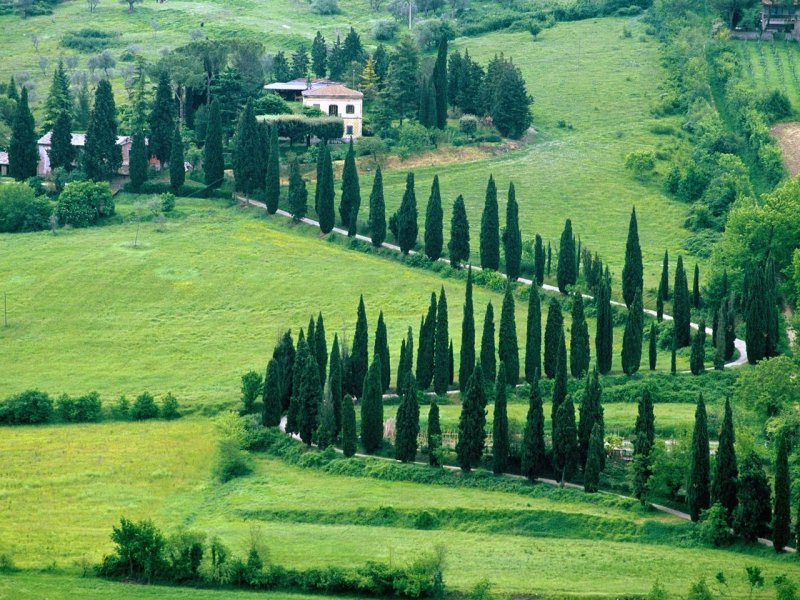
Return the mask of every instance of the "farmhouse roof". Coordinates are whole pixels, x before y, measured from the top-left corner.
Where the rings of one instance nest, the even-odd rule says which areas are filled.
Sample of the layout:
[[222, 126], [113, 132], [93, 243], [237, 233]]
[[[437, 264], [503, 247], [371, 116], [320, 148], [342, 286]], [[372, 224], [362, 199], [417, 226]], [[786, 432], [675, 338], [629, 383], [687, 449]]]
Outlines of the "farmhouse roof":
[[296, 91], [301, 92], [308, 89], [312, 89], [331, 85], [335, 83], [331, 81], [322, 79], [315, 79], [310, 81], [310, 84], [306, 78], [299, 78], [286, 82], [276, 82], [265, 85], [263, 89], [274, 91]]
[[333, 84], [321, 87], [309, 89], [302, 92], [303, 97], [325, 97], [361, 99], [363, 95], [361, 92], [350, 89], [339, 83]]
[[9, 157], [8, 152], [4, 152], [0, 151], [0, 165], [9, 165]]
[[[71, 142], [72, 146], [81, 147], [85, 146], [86, 134], [80, 133], [71, 133]], [[45, 146], [50, 146], [51, 142], [52, 132], [48, 132], [38, 140], [38, 145]], [[116, 143], [118, 145], [124, 145], [131, 142], [130, 136], [117, 136]]]

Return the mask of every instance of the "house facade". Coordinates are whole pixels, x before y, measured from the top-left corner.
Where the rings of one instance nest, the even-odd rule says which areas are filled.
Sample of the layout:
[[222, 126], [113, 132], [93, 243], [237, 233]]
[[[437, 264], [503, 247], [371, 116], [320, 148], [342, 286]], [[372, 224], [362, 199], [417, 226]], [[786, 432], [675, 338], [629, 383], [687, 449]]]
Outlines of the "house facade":
[[362, 137], [363, 105], [363, 93], [350, 89], [339, 83], [332, 84], [308, 89], [302, 92], [302, 101], [305, 106], [312, 106], [320, 110], [327, 115], [340, 117], [344, 123], [344, 139], [356, 139]]
[[762, 33], [770, 35], [777, 33], [782, 33], [787, 38], [800, 40], [800, 5], [784, 0], [762, 0], [761, 21], [761, 27]]
[[9, 156], [7, 152], [0, 151], [0, 177], [8, 176], [9, 172]]
[[[37, 174], [41, 177], [49, 175], [52, 171], [50, 163], [49, 153], [51, 148], [51, 142], [52, 132], [48, 132], [38, 140], [38, 146], [39, 160], [37, 170]], [[129, 162], [132, 140], [130, 136], [117, 136], [117, 145], [121, 148], [122, 162], [117, 174], [126, 175], [129, 173]], [[71, 143], [77, 150], [78, 157], [85, 146], [86, 137], [85, 134], [79, 133], [71, 133]]]

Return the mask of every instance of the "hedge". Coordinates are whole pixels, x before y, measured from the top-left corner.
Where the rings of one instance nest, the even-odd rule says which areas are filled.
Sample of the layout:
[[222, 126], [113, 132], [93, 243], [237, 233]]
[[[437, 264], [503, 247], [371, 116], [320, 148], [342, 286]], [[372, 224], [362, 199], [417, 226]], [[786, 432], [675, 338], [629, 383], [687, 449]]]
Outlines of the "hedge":
[[342, 138], [344, 134], [344, 121], [338, 117], [327, 117], [311, 118], [299, 115], [267, 115], [260, 118], [272, 125], [277, 125], [279, 137], [289, 138], [293, 142], [305, 141], [308, 135], [330, 140]]

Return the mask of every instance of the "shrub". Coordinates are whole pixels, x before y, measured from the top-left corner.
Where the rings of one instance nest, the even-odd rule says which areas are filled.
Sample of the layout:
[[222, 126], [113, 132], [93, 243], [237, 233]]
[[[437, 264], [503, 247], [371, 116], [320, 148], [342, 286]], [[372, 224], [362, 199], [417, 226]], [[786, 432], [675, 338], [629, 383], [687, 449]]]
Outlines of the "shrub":
[[398, 25], [395, 21], [386, 19], [382, 19], [373, 21], [372, 26], [373, 37], [377, 40], [382, 41], [390, 41], [394, 38], [398, 30]]
[[135, 399], [131, 412], [131, 418], [134, 420], [145, 420], [157, 418], [159, 414], [158, 408], [152, 395], [148, 392], [144, 392]]
[[257, 115], [266, 114], [275, 115], [284, 114], [291, 114], [292, 111], [288, 104], [279, 96], [273, 93], [266, 93], [255, 100], [253, 107]]
[[243, 420], [231, 411], [219, 417], [216, 424], [219, 435], [218, 445], [213, 470], [215, 477], [224, 483], [232, 479], [249, 474], [252, 470], [252, 461], [249, 455], [243, 449], [247, 436]]
[[651, 174], [655, 167], [655, 156], [653, 152], [648, 150], [637, 150], [631, 152], [626, 155], [624, 164], [625, 168], [632, 172], [637, 179], [643, 179]]
[[278, 136], [289, 138], [292, 142], [303, 141], [308, 134], [324, 139], [338, 139], [342, 137], [344, 132], [343, 120], [338, 117], [325, 117], [313, 118], [297, 115], [278, 115], [266, 117], [267, 122], [278, 127]]
[[122, 517], [119, 527], [113, 527], [112, 539], [116, 545], [115, 554], [105, 556], [98, 570], [100, 576], [124, 578], [128, 580], [150, 583], [153, 579], [157, 578], [164, 572], [166, 565], [163, 555], [165, 541], [161, 533], [151, 521], [146, 520], [135, 523]]
[[28, 390], [10, 397], [0, 404], [0, 423], [12, 425], [46, 423], [52, 418], [53, 410], [53, 404], [48, 394], [37, 390]]
[[774, 90], [764, 96], [759, 103], [759, 107], [768, 117], [770, 121], [780, 120], [791, 116], [793, 111], [791, 103], [788, 97], [782, 92], [778, 90]]
[[50, 204], [45, 197], [36, 195], [33, 189], [28, 184], [15, 182], [0, 186], [0, 233], [24, 232], [42, 230], [48, 227], [52, 209]]
[[92, 392], [76, 399], [73, 399], [66, 394], [62, 394], [58, 399], [56, 403], [58, 415], [60, 420], [65, 423], [76, 422], [99, 422], [102, 418], [102, 404], [98, 392]]
[[172, 420], [180, 418], [179, 404], [175, 396], [169, 391], [162, 402], [161, 413], [161, 417], [166, 420]]
[[74, 227], [84, 227], [96, 223], [99, 219], [114, 215], [115, 211], [114, 201], [109, 184], [105, 182], [80, 181], [68, 183], [59, 196], [55, 214], [62, 225], [70, 225]]
[[173, 211], [175, 207], [176, 203], [176, 198], [174, 194], [170, 192], [166, 192], [161, 194], [160, 198], [161, 202], [161, 208], [164, 213], [168, 213]]
[[340, 10], [338, 3], [338, 0], [312, 0], [311, 6], [314, 11], [321, 15], [330, 15], [339, 14]]
[[422, 511], [416, 516], [414, 523], [414, 528], [423, 530], [434, 529], [438, 524], [438, 520], [430, 512], [426, 511]]
[[478, 127], [478, 118], [474, 115], [467, 114], [462, 116], [459, 120], [459, 130], [464, 133], [470, 136], [474, 136], [477, 131]]
[[418, 153], [431, 148], [431, 141], [430, 132], [421, 124], [414, 122], [405, 122], [399, 130], [398, 146], [405, 148], [411, 154]]
[[719, 503], [715, 503], [713, 506], [703, 512], [698, 528], [698, 535], [702, 541], [710, 545], [717, 546], [721, 546], [730, 544], [732, 540], [732, 535], [727, 520], [727, 510]]
[[91, 28], [84, 28], [75, 32], [69, 32], [65, 33], [61, 40], [60, 45], [63, 47], [73, 49], [85, 53], [96, 53], [110, 46], [118, 35], [117, 33], [109, 32]]
[[113, 407], [112, 412], [113, 417], [118, 420], [126, 420], [130, 419], [130, 404], [126, 397], [127, 396], [122, 395], [118, 400], [116, 405]]

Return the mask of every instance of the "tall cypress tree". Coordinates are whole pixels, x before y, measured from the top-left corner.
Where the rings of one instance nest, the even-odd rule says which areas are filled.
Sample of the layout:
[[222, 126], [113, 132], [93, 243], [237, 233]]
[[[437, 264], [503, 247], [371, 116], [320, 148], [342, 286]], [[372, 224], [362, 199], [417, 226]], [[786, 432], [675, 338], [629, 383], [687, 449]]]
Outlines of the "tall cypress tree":
[[263, 187], [263, 147], [261, 141], [261, 136], [253, 108], [252, 101], [248, 101], [241, 113], [238, 121], [236, 131], [232, 143], [232, 163], [237, 191], [242, 191], [247, 197], [254, 191]]
[[282, 410], [286, 410], [289, 406], [290, 399], [292, 394], [293, 376], [294, 365], [296, 354], [290, 330], [283, 333], [283, 335], [273, 351], [273, 357], [278, 363], [280, 367], [281, 379], [280, 385], [281, 395], [281, 404]]
[[294, 157], [289, 166], [289, 179], [288, 200], [289, 210], [292, 215], [294, 221], [298, 222], [306, 216], [307, 210], [307, 193], [306, 184], [301, 174], [298, 160]]
[[437, 302], [435, 293], [432, 293], [430, 303], [427, 314], [422, 320], [420, 328], [416, 369], [416, 378], [420, 389], [427, 390], [430, 386], [433, 376], [433, 368], [435, 345], [436, 319], [436, 314]]
[[587, 374], [582, 400], [579, 413], [580, 417], [578, 431], [579, 453], [579, 464], [586, 467], [590, 452], [590, 438], [595, 427], [599, 427], [601, 438], [604, 434], [604, 412], [601, 401], [602, 395], [602, 389], [599, 382], [599, 374], [596, 367], [591, 374]]
[[[316, 364], [318, 364], [316, 352], [317, 351], [316, 338], [316, 324], [313, 315], [309, 318], [309, 322], [306, 331], [306, 340], [309, 347], [309, 353], [312, 358]], [[326, 380], [321, 378], [320, 381], [324, 381]]]
[[442, 285], [439, 297], [438, 303], [435, 336], [434, 357], [434, 376], [433, 381], [435, 394], [442, 395], [446, 394], [450, 378], [449, 357], [449, 334], [447, 301], [445, 291]]
[[412, 462], [416, 459], [417, 447], [417, 440], [419, 432], [419, 403], [417, 397], [416, 381], [412, 375], [405, 380], [405, 386], [397, 412], [396, 421], [395, 446], [395, 458], [402, 462]]
[[655, 323], [651, 323], [649, 334], [649, 344], [648, 348], [649, 368], [653, 372], [656, 368], [657, 364], [657, 327]]
[[544, 278], [546, 255], [543, 245], [542, 237], [537, 233], [535, 236], [534, 249], [534, 281], [535, 285], [540, 286], [542, 285]]
[[380, 247], [386, 239], [386, 221], [382, 174], [380, 166], [378, 166], [376, 171], [370, 196], [369, 229], [373, 246]]
[[35, 176], [37, 172], [38, 158], [37, 141], [35, 133], [35, 124], [33, 116], [30, 111], [28, 101], [28, 89], [23, 85], [14, 115], [9, 150], [9, 174], [15, 179], [20, 181]]
[[766, 314], [766, 334], [765, 357], [773, 357], [778, 355], [779, 332], [780, 328], [779, 323], [779, 319], [777, 281], [774, 259], [771, 252], [767, 258], [764, 265], [764, 291]]
[[791, 492], [789, 466], [790, 442], [788, 432], [782, 431], [778, 437], [775, 467], [773, 527], [773, 544], [776, 552], [782, 552], [791, 539]]
[[131, 189], [135, 192], [139, 192], [146, 181], [148, 177], [148, 163], [147, 150], [144, 132], [140, 129], [135, 131], [132, 136], [132, 142], [130, 151], [129, 166], [130, 183]]
[[545, 448], [543, 403], [539, 385], [538, 373], [535, 373], [531, 386], [531, 392], [524, 431], [521, 452], [521, 474], [533, 482], [546, 468], [546, 453]]
[[[63, 168], [67, 170], [71, 170], [75, 159], [75, 148], [72, 144], [72, 120], [69, 111], [63, 111], [57, 115], [52, 131], [51, 140], [51, 148], [49, 152], [50, 165], [52, 169]], [[131, 152], [130, 167], [132, 185], [134, 180], [134, 153], [132, 147]], [[144, 137], [140, 134], [140, 141], [143, 148], [144, 145]], [[145, 179], [146, 177], [146, 155], [145, 157]]]
[[541, 302], [538, 291], [535, 286], [531, 286], [529, 293], [528, 311], [526, 325], [525, 378], [531, 385], [536, 374], [541, 372], [541, 347], [542, 341], [541, 318]]
[[[335, 334], [331, 350], [329, 365], [329, 378], [333, 400], [335, 427], [337, 434], [342, 430], [343, 408], [343, 380], [341, 355], [338, 334]], [[352, 406], [352, 398], [350, 402]]]
[[692, 306], [695, 308], [701, 308], [701, 299], [699, 279], [699, 265], [695, 264], [694, 272], [693, 276], [692, 299]]
[[454, 361], [454, 357], [453, 342], [451, 337], [449, 344], [448, 353], [449, 357], [448, 364], [449, 385], [453, 385], [455, 380]]
[[328, 357], [326, 335], [323, 317], [321, 312], [319, 312], [315, 326], [315, 335], [314, 339], [315, 349], [315, 354], [319, 368], [320, 374], [320, 381], [327, 381], [326, 373], [327, 369]]
[[496, 376], [496, 357], [495, 334], [495, 327], [493, 305], [489, 300], [485, 313], [482, 332], [480, 361], [483, 373], [487, 379], [494, 379]]
[[682, 256], [678, 255], [673, 291], [673, 308], [674, 328], [676, 336], [676, 342], [678, 349], [690, 345], [690, 322], [691, 318], [690, 311], [690, 300], [686, 275], [683, 264]]
[[715, 469], [711, 492], [711, 503], [719, 503], [726, 509], [729, 523], [732, 522], [737, 503], [737, 489], [738, 471], [735, 450], [735, 436], [730, 398], [726, 398], [723, 421], [719, 436], [719, 444], [716, 457]]
[[506, 214], [506, 226], [503, 237], [504, 248], [506, 267], [506, 272], [510, 281], [514, 281], [519, 278], [520, 272], [522, 249], [522, 242], [519, 224], [518, 205], [515, 198], [515, 192], [514, 183], [509, 184], [507, 209]]
[[319, 410], [319, 424], [315, 436], [317, 446], [321, 451], [331, 446], [335, 443], [336, 439], [334, 408], [334, 402], [330, 386], [330, 381], [326, 381], [323, 392]]
[[[368, 353], [368, 325], [363, 297], [361, 294], [357, 311], [357, 320], [350, 357], [350, 364], [352, 371], [352, 376], [351, 381], [353, 386], [350, 392], [355, 396], [360, 398], [362, 394], [362, 385], [369, 364]], [[381, 378], [378, 379], [377, 387], [381, 389]]]
[[300, 420], [304, 402], [301, 388], [302, 378], [305, 371], [305, 365], [309, 360], [310, 357], [308, 347], [304, 335], [302, 328], [298, 336], [297, 351], [293, 365], [292, 374], [291, 397], [287, 412], [286, 429], [286, 433], [295, 434], [300, 432]]
[[548, 277], [551, 275], [552, 255], [552, 248], [549, 240], [548, 242], [546, 257], [546, 273]]
[[599, 489], [600, 472], [601, 474], [604, 464], [605, 452], [603, 434], [599, 424], [595, 424], [591, 432], [588, 450], [588, 455], [584, 469], [584, 490], [588, 493], [596, 493]]
[[327, 71], [327, 64], [328, 52], [326, 43], [324, 38], [319, 31], [317, 31], [311, 47], [312, 70], [317, 78], [325, 78]]
[[265, 178], [265, 202], [268, 214], [275, 214], [278, 208], [280, 199], [280, 155], [277, 131], [277, 127], [274, 125], [270, 127], [270, 149], [268, 154]]
[[572, 317], [570, 348], [570, 369], [572, 376], [576, 378], [581, 377], [589, 371], [590, 353], [590, 344], [588, 326], [586, 322], [582, 295], [577, 292], [574, 296], [571, 318]]
[[344, 165], [342, 180], [342, 191], [339, 209], [340, 216], [343, 226], [348, 227], [348, 235], [352, 236], [356, 233], [358, 213], [360, 209], [360, 203], [361, 203], [359, 178], [355, 160], [355, 154], [351, 137]]
[[556, 417], [560, 406], [567, 397], [568, 393], [567, 380], [567, 370], [568, 370], [566, 349], [563, 329], [559, 339], [553, 390], [553, 394], [551, 408], [551, 422], [554, 429], [556, 425]]
[[499, 333], [498, 355], [500, 361], [504, 363], [506, 367], [506, 381], [508, 385], [517, 385], [519, 378], [519, 355], [515, 315], [515, 303], [510, 283], [506, 287], [501, 314]]
[[95, 101], [90, 117], [86, 135], [83, 157], [84, 170], [88, 178], [97, 181], [110, 179], [118, 170], [122, 163], [121, 149], [117, 144], [117, 128], [116, 109], [111, 84], [104, 79], [99, 82], [95, 92]]
[[171, 87], [169, 70], [163, 69], [159, 75], [156, 91], [149, 120], [149, 145], [151, 153], [156, 156], [163, 166], [170, 158], [171, 150], [171, 144], [175, 127], [175, 105], [173, 99], [173, 92]]
[[[332, 169], [331, 160], [327, 144], [321, 142], [317, 148], [316, 174], [315, 203], [315, 212], [317, 213], [320, 225], [320, 229], [323, 234], [327, 234], [333, 229], [335, 219], [334, 198], [334, 187], [332, 177], [333, 170]], [[330, 173], [331, 179], [327, 178]]]
[[622, 357], [622, 367], [624, 372], [628, 375], [632, 375], [638, 371], [641, 363], [641, 359], [643, 342], [643, 312], [641, 291], [637, 291], [633, 299], [629, 309], [623, 338]]
[[463, 196], [459, 195], [454, 203], [451, 221], [450, 239], [448, 243], [448, 250], [451, 266], [458, 269], [461, 263], [469, 261], [470, 255], [470, 243], [469, 226]]
[[390, 362], [390, 357], [387, 331], [382, 311], [380, 311], [376, 330], [373, 354], [381, 358], [382, 375], [381, 379], [382, 383], [382, 393], [386, 392], [389, 388], [391, 371]]
[[701, 318], [698, 330], [694, 335], [691, 344], [690, 369], [693, 375], [699, 375], [705, 371], [705, 340], [706, 336], [705, 327], [705, 320]]
[[734, 515], [733, 531], [748, 542], [755, 542], [757, 537], [768, 535], [771, 523], [771, 493], [770, 486], [763, 468], [761, 456], [752, 451], [745, 458], [741, 465], [737, 498], [737, 508]]
[[568, 477], [572, 475], [577, 467], [578, 451], [577, 432], [574, 407], [571, 399], [568, 395], [559, 407], [554, 419], [553, 438], [553, 458], [554, 468], [558, 476], [562, 487]]
[[577, 281], [575, 240], [572, 229], [571, 219], [566, 219], [564, 229], [561, 234], [558, 259], [557, 272], [557, 283], [560, 293], [567, 293], [567, 286], [574, 285]]
[[638, 227], [635, 206], [630, 216], [628, 235], [626, 245], [625, 261], [622, 274], [622, 294], [627, 307], [630, 308], [638, 289], [639, 293], [644, 289], [642, 256], [638, 233]]
[[405, 354], [401, 353], [400, 361], [398, 364], [398, 369], [396, 383], [396, 388], [399, 394], [403, 388], [404, 390], [405, 378], [413, 372], [413, 329], [409, 326], [407, 331], [407, 335], [403, 345], [401, 345], [401, 352], [404, 348]]
[[437, 57], [434, 67], [432, 77], [432, 82], [435, 92], [436, 121], [435, 126], [439, 129], [444, 129], [447, 123], [448, 87], [447, 60], [447, 36], [441, 35], [439, 39]]
[[442, 433], [440, 424], [439, 409], [434, 397], [431, 401], [428, 415], [427, 436], [427, 442], [429, 457], [429, 462], [431, 466], [439, 466], [437, 451], [441, 446], [441, 437]]
[[702, 394], [698, 398], [695, 415], [695, 424], [692, 439], [692, 453], [689, 483], [687, 491], [687, 500], [692, 521], [698, 521], [702, 512], [710, 507], [710, 468], [709, 441], [706, 409]]
[[400, 208], [397, 214], [397, 220], [398, 242], [402, 253], [406, 254], [415, 247], [418, 235], [417, 214], [417, 207], [414, 186], [414, 172], [407, 173], [406, 186]]
[[173, 192], [179, 194], [185, 182], [184, 149], [179, 126], [176, 125], [171, 143], [170, 164], [169, 175], [170, 173], [170, 186]]
[[561, 305], [556, 298], [551, 298], [548, 308], [548, 312], [545, 329], [544, 344], [544, 370], [546, 377], [551, 379], [555, 377], [556, 369], [556, 365], [560, 339], [563, 334], [563, 316], [561, 310]]
[[637, 417], [635, 425], [632, 469], [633, 473], [633, 495], [643, 503], [645, 502], [650, 478], [652, 474], [651, 455], [655, 440], [654, 413], [652, 398], [649, 390], [645, 389], [639, 400]]
[[610, 283], [610, 279], [607, 275], [601, 278], [596, 299], [597, 314], [595, 344], [597, 366], [601, 374], [606, 374], [611, 370], [613, 357], [613, 316], [610, 302], [611, 296]]
[[54, 72], [48, 96], [45, 105], [45, 113], [43, 127], [44, 132], [50, 131], [54, 128], [59, 116], [64, 113], [72, 113], [73, 109], [73, 103], [69, 85], [69, 79], [64, 68], [63, 61], [60, 59]]
[[221, 118], [218, 104], [215, 99], [209, 106], [205, 142], [203, 149], [203, 158], [204, 180], [206, 185], [214, 189], [220, 187], [224, 179], [224, 162]]
[[659, 295], [664, 302], [670, 299], [669, 283], [669, 260], [668, 251], [665, 250], [662, 266], [662, 270], [660, 280]]
[[381, 387], [381, 372], [380, 357], [375, 356], [360, 386], [363, 390], [361, 406], [361, 439], [365, 452], [372, 454], [382, 446], [383, 440], [383, 407]]
[[474, 369], [475, 359], [475, 331], [473, 297], [472, 269], [469, 269], [467, 279], [463, 312], [461, 340], [460, 360], [459, 369], [459, 389], [463, 392], [466, 388], [467, 380]]
[[346, 394], [342, 401], [341, 433], [342, 437], [342, 450], [345, 457], [351, 457], [355, 454], [357, 447], [357, 440], [356, 419], [355, 410], [352, 397]]
[[433, 181], [431, 192], [426, 209], [425, 231], [424, 233], [425, 253], [432, 261], [436, 261], [442, 256], [443, 242], [443, 213], [439, 185], [438, 175], [435, 175]]
[[505, 366], [501, 360], [498, 370], [498, 376], [495, 388], [495, 398], [493, 420], [493, 446], [492, 450], [493, 470], [495, 474], [505, 473], [508, 467], [509, 455], [509, 439], [507, 407]]
[[267, 366], [266, 375], [263, 388], [263, 403], [262, 424], [266, 427], [276, 427], [280, 424], [281, 418], [281, 397], [280, 388], [281, 376], [279, 363], [275, 358], [271, 358]]
[[481, 220], [480, 243], [481, 268], [488, 269], [498, 270], [500, 258], [499, 219], [497, 196], [497, 187], [491, 174], [486, 188], [485, 203]]
[[299, 401], [298, 428], [301, 439], [305, 444], [310, 446], [318, 424], [318, 411], [322, 396], [322, 389], [320, 384], [318, 367], [315, 360], [308, 358], [304, 363], [300, 382]]
[[460, 468], [466, 473], [479, 463], [483, 450], [485, 438], [485, 409], [486, 401], [483, 376], [480, 365], [477, 363], [468, 383], [466, 391], [462, 398], [462, 407], [459, 422], [459, 437], [456, 446], [456, 452]]

